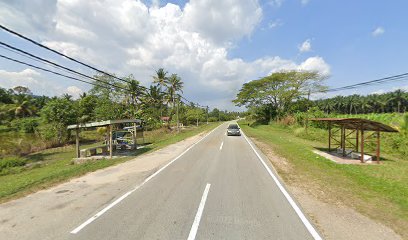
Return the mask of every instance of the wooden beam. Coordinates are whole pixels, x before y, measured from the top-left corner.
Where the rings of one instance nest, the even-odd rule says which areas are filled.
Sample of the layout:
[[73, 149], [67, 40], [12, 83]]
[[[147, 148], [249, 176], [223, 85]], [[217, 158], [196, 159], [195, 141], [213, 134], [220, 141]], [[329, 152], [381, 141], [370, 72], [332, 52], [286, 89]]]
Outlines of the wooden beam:
[[137, 139], [137, 127], [135, 122], [133, 125], [133, 132], [132, 137], [133, 135], [133, 141], [134, 149], [137, 149], [137, 141], [136, 143]]
[[343, 149], [342, 153], [343, 157], [346, 156], [346, 130], [344, 124], [342, 127], [342, 151]]
[[365, 130], [361, 129], [361, 144], [360, 142], [361, 146], [361, 152], [360, 150], [361, 155], [360, 159], [363, 164], [364, 162], [364, 131]]
[[356, 138], [355, 151], [358, 152], [359, 144], [359, 131], [360, 130], [356, 129]]
[[376, 154], [376, 158], [378, 165], [380, 162], [380, 131], [377, 131], [377, 143]]
[[331, 151], [331, 145], [332, 131], [332, 126], [330, 122], [329, 123], [329, 127], [328, 125], [329, 131], [329, 135], [328, 144], [329, 148], [328, 149], [330, 153]]
[[75, 130], [76, 134], [76, 157], [79, 158], [80, 156], [80, 142], [79, 129], [77, 129]]
[[109, 153], [111, 160], [113, 156], [113, 126], [111, 125], [109, 125]]

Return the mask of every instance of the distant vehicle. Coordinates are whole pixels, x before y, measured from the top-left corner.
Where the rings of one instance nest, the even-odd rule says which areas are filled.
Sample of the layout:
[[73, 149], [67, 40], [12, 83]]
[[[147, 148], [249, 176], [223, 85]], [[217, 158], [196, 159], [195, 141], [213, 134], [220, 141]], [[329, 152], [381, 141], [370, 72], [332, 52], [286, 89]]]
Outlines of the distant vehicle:
[[239, 128], [237, 124], [230, 124], [227, 129], [227, 136], [241, 136], [240, 128]]

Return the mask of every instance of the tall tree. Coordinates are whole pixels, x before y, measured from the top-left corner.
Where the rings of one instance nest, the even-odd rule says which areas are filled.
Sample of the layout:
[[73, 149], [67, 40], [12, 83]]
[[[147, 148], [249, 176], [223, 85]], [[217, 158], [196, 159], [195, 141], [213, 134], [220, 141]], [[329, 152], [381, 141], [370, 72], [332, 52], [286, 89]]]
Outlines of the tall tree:
[[[167, 74], [169, 73], [162, 68], [160, 68], [156, 71], [156, 75], [154, 76], [153, 77], [153, 83], [156, 83], [159, 87], [159, 89], [161, 92], [164, 91], [164, 88], [167, 88], [168, 80]], [[163, 114], [163, 110], [161, 105], [160, 110], [160, 118], [162, 118]]]
[[278, 118], [285, 115], [292, 104], [294, 100], [306, 95], [311, 91], [316, 92], [325, 90], [326, 88], [323, 84], [324, 77], [317, 72], [305, 71], [283, 71], [281, 72], [277, 72], [258, 80], [254, 80], [243, 85], [236, 98], [233, 102], [238, 106], [254, 107], [258, 107], [266, 105], [269, 106], [269, 118], [272, 118], [272, 114], [276, 111]]

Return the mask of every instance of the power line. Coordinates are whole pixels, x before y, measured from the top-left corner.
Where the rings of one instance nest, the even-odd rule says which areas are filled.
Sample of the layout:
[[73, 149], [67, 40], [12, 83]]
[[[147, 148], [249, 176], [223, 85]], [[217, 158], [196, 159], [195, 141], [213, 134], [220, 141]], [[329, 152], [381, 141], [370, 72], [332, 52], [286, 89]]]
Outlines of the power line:
[[[51, 70], [40, 67], [15, 59], [5, 56], [0, 54], [0, 57], [8, 60], [11, 61], [37, 69], [47, 72], [52, 73], [56, 75], [64, 77], [77, 81], [85, 83], [96, 86], [102, 87], [111, 90], [105, 86], [97, 84], [90, 82], [85, 81], [81, 79], [76, 78], [71, 76], [65, 75]], [[120, 88], [114, 85], [108, 83], [104, 83], [104, 84], [109, 85], [116, 88]], [[126, 91], [130, 91], [128, 89], [122, 88], [120, 89], [122, 89]]]
[[189, 100], [183, 96], [181, 95], [179, 95], [181, 98], [190, 103], [199, 107], [203, 108], [207, 108], [209, 106], [203, 106], [197, 103], [195, 103]]
[[[88, 78], [101, 83], [105, 84], [107, 83], [98, 79], [79, 72], [56, 63], [43, 58], [42, 58], [30, 53], [18, 48], [14, 47], [10, 45], [0, 41], [0, 48], [4, 46], [8, 48], [4, 48], [18, 54], [39, 62], [45, 63], [64, 70], [67, 72], [73, 73], [79, 75], [79, 76]], [[115, 85], [111, 84], [118, 88], [122, 88], [119, 86]]]
[[359, 88], [359, 87], [372, 85], [376, 84], [380, 84], [392, 81], [396, 81], [408, 78], [408, 73], [403, 73], [405, 74], [393, 75], [395, 76], [386, 77], [374, 80], [368, 81], [350, 85], [345, 86], [326, 90], [326, 92], [332, 92], [344, 90]]
[[122, 78], [120, 78], [106, 72], [92, 66], [76, 59], [68, 56], [58, 51], [48, 47], [32, 39], [27, 37], [8, 28], [0, 24], [0, 28], [10, 33], [28, 41], [40, 47], [59, 55], [64, 57], [72, 61], [82, 65], [89, 68], [93, 70], [104, 74], [114, 78], [121, 81], [129, 83], [130, 82]]

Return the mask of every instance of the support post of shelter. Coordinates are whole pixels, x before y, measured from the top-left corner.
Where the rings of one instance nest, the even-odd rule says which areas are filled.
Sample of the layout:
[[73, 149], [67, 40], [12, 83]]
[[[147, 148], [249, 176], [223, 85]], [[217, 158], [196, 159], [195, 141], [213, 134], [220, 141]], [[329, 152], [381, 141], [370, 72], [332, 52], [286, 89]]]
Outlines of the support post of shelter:
[[361, 153], [360, 160], [363, 164], [364, 162], [364, 131], [362, 128], [361, 133], [361, 144], [360, 142], [361, 146], [361, 148], [360, 155]]
[[109, 154], [111, 159], [112, 159], [113, 153], [113, 126], [111, 125], [109, 125]]
[[76, 157], [79, 158], [80, 156], [80, 144], [79, 129], [78, 127], [75, 131], [76, 135], [75, 134], [76, 138]]
[[329, 145], [329, 149], [328, 147], [329, 152], [331, 152], [331, 145], [332, 131], [332, 125], [329, 121], [329, 127], [328, 125], [329, 133], [329, 137], [328, 141]]
[[377, 141], [376, 154], [376, 158], [378, 165], [380, 162], [380, 131], [375, 132], [377, 133]]
[[137, 149], [137, 128], [136, 123], [133, 123], [133, 135], [132, 133], [134, 149]]
[[342, 126], [342, 130], [341, 132], [342, 136], [341, 137], [342, 153], [343, 156], [346, 156], [346, 131], [345, 126]]
[[356, 132], [356, 138], [355, 151], [358, 152], [359, 144], [359, 130], [357, 127]]

